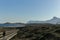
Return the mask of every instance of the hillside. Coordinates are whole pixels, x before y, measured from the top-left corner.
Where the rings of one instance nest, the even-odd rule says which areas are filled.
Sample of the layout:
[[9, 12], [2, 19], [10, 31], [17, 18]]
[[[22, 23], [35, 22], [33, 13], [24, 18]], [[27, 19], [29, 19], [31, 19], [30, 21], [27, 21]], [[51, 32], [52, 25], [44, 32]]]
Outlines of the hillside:
[[17, 35], [13, 38], [10, 40], [60, 40], [60, 25], [47, 24], [28, 24], [30, 25], [25, 25], [27, 26], [23, 28], [19, 28], [17, 29], [21, 29], [20, 30]]
[[44, 21], [37, 21], [31, 20], [33, 21], [28, 21], [29, 25], [31, 23], [45, 23], [56, 24], [60, 24], [60, 18], [56, 17], [52, 17], [54, 18]]

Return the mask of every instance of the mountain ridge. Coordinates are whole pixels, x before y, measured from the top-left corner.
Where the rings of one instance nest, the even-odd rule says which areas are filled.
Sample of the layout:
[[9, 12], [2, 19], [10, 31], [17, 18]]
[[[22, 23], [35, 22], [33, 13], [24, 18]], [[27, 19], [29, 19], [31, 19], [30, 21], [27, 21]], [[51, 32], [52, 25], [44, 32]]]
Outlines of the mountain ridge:
[[28, 21], [28, 23], [45, 23], [56, 24], [60, 24], [60, 18], [57, 17], [53, 17], [52, 19], [44, 21]]

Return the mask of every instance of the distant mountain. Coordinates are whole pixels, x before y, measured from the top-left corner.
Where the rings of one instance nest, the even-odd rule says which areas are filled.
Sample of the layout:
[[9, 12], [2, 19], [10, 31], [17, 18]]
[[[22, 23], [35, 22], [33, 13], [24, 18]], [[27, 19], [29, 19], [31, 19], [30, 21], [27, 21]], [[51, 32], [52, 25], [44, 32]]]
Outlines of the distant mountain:
[[23, 23], [3, 23], [5, 24], [0, 24], [0, 27], [24, 27], [26, 25]]
[[52, 19], [44, 21], [30, 21], [27, 23], [45, 23], [56, 24], [60, 24], [60, 18], [54, 17]]

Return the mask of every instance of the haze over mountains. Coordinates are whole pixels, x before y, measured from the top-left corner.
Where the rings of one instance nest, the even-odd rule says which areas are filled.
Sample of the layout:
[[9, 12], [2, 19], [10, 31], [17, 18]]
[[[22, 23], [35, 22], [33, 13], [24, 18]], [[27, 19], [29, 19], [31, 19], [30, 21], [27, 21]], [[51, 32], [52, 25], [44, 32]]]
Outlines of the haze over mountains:
[[52, 19], [44, 21], [30, 21], [27, 23], [45, 23], [56, 24], [60, 24], [60, 18], [56, 17], [53, 17]]
[[[27, 22], [27, 24], [36, 23], [45, 23], [56, 24], [60, 24], [60, 18], [56, 17], [53, 17], [52, 19], [44, 21], [34, 21], [34, 20]], [[5, 24], [0, 24], [0, 27], [24, 27], [26, 25], [23, 23], [3, 23]]]

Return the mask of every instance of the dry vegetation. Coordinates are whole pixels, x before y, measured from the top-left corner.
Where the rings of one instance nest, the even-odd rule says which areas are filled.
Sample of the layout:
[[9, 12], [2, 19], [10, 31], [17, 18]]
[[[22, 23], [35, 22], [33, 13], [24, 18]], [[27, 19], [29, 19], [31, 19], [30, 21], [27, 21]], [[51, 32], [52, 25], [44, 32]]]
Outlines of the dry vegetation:
[[25, 25], [27, 26], [23, 28], [17, 28], [20, 29], [20, 30], [17, 35], [13, 38], [10, 40], [60, 40], [60, 25], [56, 24], [57, 25], [47, 24], [27, 24], [29, 25]]

